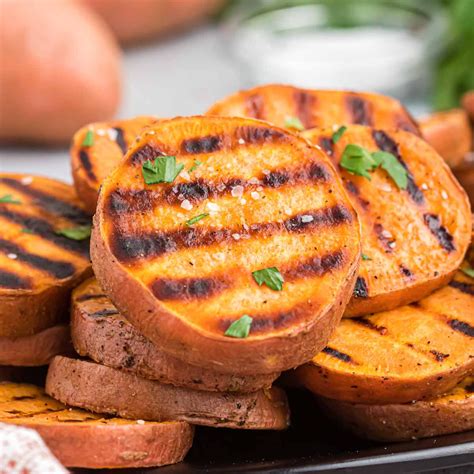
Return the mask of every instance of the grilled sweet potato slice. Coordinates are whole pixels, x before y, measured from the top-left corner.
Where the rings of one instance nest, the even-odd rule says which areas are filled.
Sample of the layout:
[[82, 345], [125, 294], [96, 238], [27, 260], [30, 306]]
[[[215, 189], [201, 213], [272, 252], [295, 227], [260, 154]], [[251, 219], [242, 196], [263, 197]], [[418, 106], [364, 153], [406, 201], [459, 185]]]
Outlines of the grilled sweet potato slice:
[[122, 417], [157, 421], [180, 420], [199, 425], [240, 429], [268, 429], [279, 430], [287, 428], [289, 421], [289, 409], [285, 393], [277, 387], [247, 394], [208, 392], [181, 388], [138, 377], [133, 374], [86, 361], [57, 356], [50, 365], [46, 383], [46, 392], [53, 397], [67, 404], [100, 413], [116, 414]]
[[[301, 138], [261, 121], [234, 118], [191, 117], [170, 120], [151, 127], [129, 151], [120, 165], [104, 182], [97, 207], [91, 247], [94, 270], [101, 285], [122, 314], [147, 337], [166, 352], [189, 363], [222, 372], [250, 375], [275, 372], [302, 364], [324, 346], [337, 323], [353, 288], [360, 250], [358, 221], [340, 180], [326, 155]], [[146, 185], [142, 173], [142, 164], [160, 155], [171, 155], [190, 172], [182, 173], [171, 183]], [[276, 267], [284, 279], [283, 291], [276, 291], [255, 281], [251, 272]], [[224, 334], [245, 314], [253, 318], [247, 338], [229, 337]]]
[[449, 285], [435, 292], [417, 303], [366, 317], [342, 320], [325, 349], [314, 357], [313, 361], [297, 369], [296, 378], [313, 392], [324, 397], [352, 402], [375, 404], [402, 403], [433, 398], [450, 390], [465, 377], [474, 371], [474, 279], [459, 271]]
[[158, 423], [99, 416], [83, 410], [68, 407], [46, 395], [42, 389], [34, 385], [0, 382], [0, 422], [19, 425], [34, 429], [39, 433], [48, 447], [61, 463], [68, 467], [99, 468], [125, 468], [158, 466], [180, 462], [191, 447], [194, 430], [192, 426], [182, 421]]
[[[345, 311], [345, 316], [356, 316], [391, 309], [420, 299], [436, 289], [448, 283], [461, 263], [470, 241], [471, 223], [471, 212], [467, 196], [450, 171], [443, 159], [425, 142], [413, 134], [402, 131], [384, 131], [362, 126], [349, 126], [335, 145], [332, 141], [332, 130], [315, 129], [301, 134], [313, 143], [324, 146], [339, 171], [352, 202], [358, 213], [362, 230], [362, 260], [353, 297]], [[385, 170], [378, 168], [369, 178], [354, 175], [339, 165], [347, 144], [356, 144], [372, 152], [380, 150], [394, 155], [407, 172], [407, 189], [400, 189]]]
[[53, 357], [61, 354], [65, 355], [72, 354], [73, 350], [71, 342], [69, 326], [63, 325], [56, 325], [41, 331], [33, 335], [16, 338], [10, 338], [0, 337], [0, 364], [15, 366], [39, 366], [48, 364]]
[[215, 104], [208, 110], [207, 115], [249, 117], [268, 121], [278, 126], [294, 129], [305, 129], [329, 127], [336, 125], [358, 124], [390, 129], [401, 129], [420, 135], [417, 124], [400, 102], [390, 97], [372, 93], [343, 91], [337, 90], [308, 90], [286, 85], [265, 85], [248, 90], [239, 92], [223, 99]]
[[452, 110], [435, 113], [425, 118], [420, 120], [420, 127], [423, 138], [445, 159], [449, 166], [453, 168], [461, 164], [465, 156], [472, 148], [472, 132], [469, 121], [468, 114], [462, 109], [452, 109]]
[[471, 203], [471, 207], [474, 208], [474, 152], [470, 152], [464, 156], [463, 160], [457, 167], [453, 169], [453, 173], [456, 177], [461, 185], [465, 190], [469, 197]]
[[227, 392], [251, 392], [271, 387], [273, 381], [278, 377], [279, 373], [241, 376], [227, 373], [222, 373], [193, 366], [171, 356], [149, 341], [134, 328], [126, 319], [121, 316], [112, 303], [103, 292], [95, 278], [90, 278], [73, 292], [72, 301], [71, 330], [74, 347], [79, 354], [90, 358], [96, 362], [114, 368], [125, 370], [146, 378], [174, 385], [200, 390]]
[[372, 405], [345, 402], [321, 398], [321, 403], [327, 413], [331, 415], [346, 427], [360, 436], [379, 441], [401, 441], [442, 435], [474, 429], [474, 377], [468, 377], [448, 393], [437, 398], [425, 401], [419, 401], [402, 404]]
[[115, 168], [137, 136], [143, 129], [157, 121], [156, 117], [146, 116], [141, 116], [130, 119], [95, 123], [87, 125], [77, 131], [73, 138], [70, 151], [72, 173], [77, 194], [89, 214], [94, 214], [100, 185], [110, 172]]
[[0, 173], [0, 337], [15, 338], [35, 334], [60, 322], [67, 314], [71, 289], [91, 273], [89, 258], [89, 239], [76, 240], [60, 235], [61, 230], [90, 225], [90, 218], [85, 214], [76, 197], [72, 187], [58, 181], [42, 177]]

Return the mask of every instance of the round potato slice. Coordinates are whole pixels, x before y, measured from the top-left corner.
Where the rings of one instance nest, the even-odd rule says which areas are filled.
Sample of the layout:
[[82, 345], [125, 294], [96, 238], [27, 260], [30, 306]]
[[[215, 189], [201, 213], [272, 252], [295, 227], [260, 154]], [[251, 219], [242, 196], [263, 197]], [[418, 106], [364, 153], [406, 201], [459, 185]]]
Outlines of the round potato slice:
[[183, 421], [157, 423], [100, 416], [80, 409], [70, 408], [47, 396], [41, 388], [33, 385], [4, 382], [0, 384], [0, 422], [24, 426], [36, 430], [49, 448], [62, 464], [68, 467], [99, 468], [117, 468], [150, 467], [176, 463], [181, 461], [191, 447], [194, 430], [192, 426]]
[[431, 437], [474, 429], [474, 377], [468, 377], [447, 394], [431, 400], [413, 402], [402, 404], [374, 405], [368, 405], [357, 403], [351, 403], [321, 398], [321, 403], [325, 411], [359, 436], [379, 441], [404, 441], [413, 439]]
[[268, 121], [275, 125], [295, 130], [301, 130], [319, 127], [328, 127], [352, 124], [357, 124], [392, 129], [401, 129], [420, 135], [417, 124], [400, 102], [390, 97], [372, 93], [331, 90], [312, 90], [302, 89], [287, 85], [280, 85], [274, 84], [261, 86], [231, 95], [216, 103], [208, 110], [207, 115], [249, 117]]
[[[243, 374], [271, 373], [296, 366], [308, 360], [325, 345], [338, 321], [353, 288], [360, 252], [359, 223], [338, 176], [326, 155], [301, 138], [260, 121], [232, 118], [190, 117], [171, 120], [150, 127], [130, 149], [122, 162], [103, 184], [95, 217], [91, 248], [94, 271], [102, 287], [122, 314], [150, 340], [165, 351], [191, 364], [224, 372]], [[169, 182], [146, 185], [144, 178], [158, 180], [161, 172], [168, 173]]]
[[87, 125], [76, 132], [73, 138], [70, 152], [72, 173], [77, 194], [79, 198], [83, 203], [88, 213], [94, 214], [100, 185], [107, 176], [118, 164], [137, 135], [147, 126], [157, 121], [155, 117], [142, 116], [129, 119], [95, 123]]
[[[471, 213], [468, 198], [441, 157], [425, 142], [413, 134], [402, 131], [383, 131], [361, 126], [349, 126], [335, 144], [332, 138], [332, 130], [315, 129], [301, 134], [313, 143], [323, 146], [338, 169], [353, 205], [358, 213], [362, 230], [362, 259], [353, 297], [345, 311], [345, 316], [349, 317], [387, 310], [419, 300], [436, 289], [448, 283], [461, 263], [470, 242], [471, 226]], [[343, 166], [345, 156], [348, 145], [354, 144], [362, 147], [369, 152], [390, 153], [394, 162], [406, 176], [406, 188], [400, 187], [383, 165], [364, 176], [356, 175]]]
[[67, 317], [71, 289], [92, 273], [89, 258], [89, 244], [90, 220], [79, 203], [72, 187], [56, 180], [35, 176], [1, 173], [0, 181], [0, 337], [13, 338], [33, 335], [62, 321]]
[[63, 403], [101, 413], [115, 414], [125, 418], [142, 419], [156, 421], [179, 420], [198, 425], [239, 429], [265, 429], [279, 430], [287, 428], [289, 424], [289, 412], [288, 403], [284, 391], [276, 387], [247, 394], [207, 392], [176, 387], [145, 379], [129, 373], [90, 362], [58, 356], [54, 358], [49, 368], [46, 383], [46, 392]]
[[92, 278], [86, 281], [73, 292], [72, 299], [71, 330], [74, 347], [79, 354], [90, 358], [96, 362], [114, 368], [125, 370], [146, 378], [174, 385], [200, 390], [227, 392], [249, 392], [271, 387], [273, 381], [278, 377], [279, 373], [241, 376], [227, 373], [222, 373], [193, 366], [171, 356], [149, 341], [134, 328], [126, 319], [121, 316], [115, 307], [103, 292], [96, 279]]
[[448, 392], [474, 370], [474, 279], [459, 271], [449, 285], [437, 291], [417, 303], [366, 317], [342, 320], [325, 349], [314, 357], [313, 361], [297, 369], [296, 379], [316, 394], [329, 398], [351, 402], [373, 404], [388, 404], [430, 399]]

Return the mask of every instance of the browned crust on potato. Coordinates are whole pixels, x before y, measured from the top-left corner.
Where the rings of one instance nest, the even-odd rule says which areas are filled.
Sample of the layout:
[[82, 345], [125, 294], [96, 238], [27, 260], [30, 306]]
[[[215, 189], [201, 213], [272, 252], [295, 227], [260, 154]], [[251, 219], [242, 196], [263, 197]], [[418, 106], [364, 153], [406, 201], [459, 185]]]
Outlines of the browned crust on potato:
[[442, 435], [474, 429], [474, 381], [473, 377], [468, 377], [461, 384], [445, 395], [435, 399], [402, 404], [370, 405], [344, 402], [320, 397], [320, 402], [325, 411], [344, 426], [353, 431], [358, 435], [372, 440], [394, 442]]
[[46, 392], [63, 403], [101, 413], [113, 414], [126, 418], [150, 420], [154, 421], [177, 420], [187, 421], [193, 424], [200, 425], [241, 429], [269, 429], [278, 430], [285, 429], [289, 423], [289, 409], [285, 393], [279, 388], [266, 389], [252, 393], [243, 394], [208, 392], [180, 388], [141, 378], [135, 375], [90, 362], [77, 360], [59, 356], [53, 359], [49, 369], [46, 384]]
[[57, 355], [65, 355], [72, 354], [73, 350], [71, 342], [69, 326], [58, 325], [46, 329], [33, 335], [16, 338], [8, 338], [0, 337], [0, 364], [15, 366], [39, 366], [48, 364], [51, 359]]
[[49, 448], [62, 464], [68, 467], [97, 468], [119, 468], [152, 467], [181, 462], [191, 446], [194, 430], [188, 423], [179, 421], [159, 423], [104, 417], [82, 410], [67, 407], [59, 402], [45, 395], [42, 389], [33, 385], [8, 383], [1, 383], [0, 388], [0, 422], [20, 425], [36, 430]]
[[418, 302], [407, 306], [361, 318], [343, 319], [324, 350], [314, 357], [313, 361], [297, 369], [294, 376], [298, 381], [316, 394], [329, 398], [356, 403], [379, 404], [402, 403], [433, 398], [449, 391], [474, 370], [474, 279], [458, 271], [454, 280], [447, 286]]
[[0, 337], [16, 338], [31, 335], [64, 321], [67, 317], [67, 311], [71, 289], [92, 273], [89, 258], [88, 240], [76, 241], [57, 234], [59, 229], [76, 227], [90, 222], [90, 218], [86, 215], [71, 186], [52, 179], [36, 176], [1, 173], [0, 178], [0, 197], [10, 196], [16, 203], [0, 203], [0, 224], [2, 231], [0, 238]]
[[[260, 121], [230, 118], [190, 117], [166, 121], [149, 129], [141, 141], [132, 147], [121, 164], [104, 183], [100, 196], [92, 235], [91, 252], [95, 273], [101, 285], [122, 314], [145, 336], [168, 353], [189, 363], [222, 372], [245, 374], [271, 373], [299, 365], [323, 347], [337, 323], [353, 288], [359, 257], [358, 223], [355, 213], [346, 205], [347, 197], [335, 172], [326, 156], [300, 138]], [[179, 176], [172, 187], [164, 185], [145, 186], [138, 167], [148, 152], [152, 158], [160, 148], [173, 155], [189, 169], [197, 156], [204, 163], [195, 172], [198, 179], [209, 179], [218, 196], [212, 201], [224, 202], [225, 211], [202, 221], [191, 229], [186, 227], [180, 204], [163, 204], [163, 198], [176, 199], [174, 188], [189, 185]], [[236, 179], [250, 179], [254, 175], [239, 177], [239, 172], [245, 164], [248, 173], [263, 173], [261, 159], [265, 164], [271, 157], [273, 166], [277, 166], [276, 157], [287, 167], [306, 164], [321, 169], [315, 172], [296, 171], [299, 178], [290, 179], [285, 189], [276, 191], [282, 170], [266, 179], [269, 199], [260, 199], [260, 213], [240, 212], [240, 201], [230, 195], [230, 183], [226, 191], [219, 191], [222, 177], [211, 172], [209, 164], [229, 165]], [[185, 291], [163, 296], [134, 275], [142, 265], [167, 265], [168, 278], [174, 286], [178, 266], [168, 267], [171, 258], [178, 259], [179, 272], [192, 272], [199, 277], [208, 275], [212, 283], [231, 282], [218, 291], [219, 305], [213, 304], [213, 294], [189, 296]], [[165, 216], [156, 221], [147, 218], [146, 210], [136, 219], [126, 199], [129, 181], [142, 188], [144, 194], [152, 192], [157, 207]], [[287, 291], [279, 292], [255, 285], [251, 271], [270, 266], [279, 266], [279, 262], [288, 267]], [[320, 196], [322, 200], [314, 212], [315, 229], [306, 225], [297, 211], [283, 209], [285, 199], [293, 199], [292, 189], [307, 196], [313, 207]], [[241, 340], [223, 335], [230, 323], [246, 313], [256, 316], [249, 337]], [[163, 249], [171, 255], [164, 261], [159, 237], [155, 240], [155, 232], [177, 243]], [[286, 239], [285, 251], [270, 251], [267, 246], [275, 246], [279, 239]], [[240, 239], [233, 239], [233, 227], [226, 229], [220, 220], [227, 226], [237, 226], [245, 235]], [[211, 259], [214, 252], [222, 252], [224, 242], [227, 254], [224, 260]], [[144, 279], [165, 278], [163, 272], [144, 274]], [[207, 199], [197, 201], [195, 215], [205, 208]], [[304, 207], [303, 214], [310, 204], [293, 200], [291, 205]], [[135, 251], [136, 245], [148, 247], [150, 254]], [[195, 257], [207, 262], [203, 265], [188, 264]], [[311, 176], [318, 184], [301, 182]], [[257, 206], [251, 196], [249, 185], [249, 206]], [[323, 254], [323, 246], [331, 247], [331, 254]], [[300, 261], [304, 252], [312, 261]], [[258, 149], [259, 161], [251, 160]], [[258, 268], [250, 262], [258, 257]], [[259, 253], [248, 250], [258, 245]], [[116, 199], [118, 208], [109, 204]], [[142, 192], [136, 186], [131, 193]], [[295, 161], [286, 161], [294, 154]]]
[[187, 364], [169, 355], [150, 342], [123, 317], [119, 313], [103, 292], [95, 278], [91, 278], [74, 290], [72, 298], [71, 333], [74, 346], [79, 355], [88, 357], [98, 363], [114, 368], [128, 371], [142, 377], [173, 385], [199, 390], [226, 392], [253, 392], [263, 388], [269, 388], [280, 373], [242, 376], [208, 370]]
[[[129, 119], [92, 123], [83, 127], [74, 134], [70, 148], [71, 166], [75, 189], [87, 212], [92, 215], [95, 211], [99, 189], [102, 182], [118, 164], [139, 133], [148, 126], [157, 121], [157, 118], [150, 116], [140, 116]], [[87, 146], [82, 145], [88, 133], [92, 133], [92, 146]]]
[[474, 152], [469, 152], [471, 153], [466, 154], [463, 160], [457, 167], [453, 169], [453, 173], [458, 180], [461, 185], [465, 190], [470, 200], [471, 204], [471, 208], [474, 208]]

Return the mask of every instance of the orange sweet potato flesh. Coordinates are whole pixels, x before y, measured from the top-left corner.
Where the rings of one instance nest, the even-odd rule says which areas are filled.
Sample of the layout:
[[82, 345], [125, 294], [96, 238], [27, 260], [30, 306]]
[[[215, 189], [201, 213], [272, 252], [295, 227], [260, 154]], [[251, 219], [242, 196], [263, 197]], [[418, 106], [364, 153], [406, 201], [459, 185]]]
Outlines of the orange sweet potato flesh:
[[[189, 363], [218, 371], [240, 374], [272, 373], [301, 364], [324, 346], [339, 319], [352, 290], [359, 259], [359, 224], [338, 176], [326, 155], [301, 138], [261, 121], [235, 118], [190, 117], [170, 120], [150, 127], [130, 149], [124, 160], [103, 184], [96, 213], [91, 248], [94, 271], [101, 285], [122, 314], [149, 339], [168, 353]], [[142, 175], [142, 163], [161, 154], [173, 155], [188, 171], [197, 160], [201, 163], [194, 171], [179, 175], [173, 183], [146, 185]], [[254, 281], [251, 272], [276, 266], [285, 278], [284, 291], [275, 291]], [[230, 325], [247, 313], [253, 318], [249, 336], [245, 338], [228, 337], [224, 334]], [[187, 226], [185, 221], [202, 214], [210, 214], [192, 226]]]
[[474, 372], [474, 280], [459, 271], [450, 284], [416, 303], [393, 310], [355, 319], [343, 319], [325, 349], [313, 358], [312, 362], [297, 369], [295, 378], [313, 392], [324, 397], [356, 403], [377, 404], [405, 403], [415, 400], [427, 400], [443, 394], [455, 387], [462, 379]]
[[464, 156], [463, 160], [457, 167], [453, 169], [453, 173], [456, 177], [461, 185], [465, 190], [469, 197], [471, 203], [471, 207], [474, 208], [474, 152], [470, 152]]
[[67, 315], [71, 289], [91, 274], [88, 239], [79, 242], [57, 234], [58, 229], [71, 228], [90, 223], [90, 219], [84, 211], [72, 187], [61, 182], [44, 177], [1, 173], [0, 178], [0, 199], [13, 201], [0, 203], [0, 337], [15, 338], [35, 334], [64, 320]]
[[435, 113], [419, 121], [422, 137], [445, 159], [449, 166], [453, 168], [461, 164], [465, 156], [472, 148], [472, 130], [470, 126], [468, 115], [463, 109], [452, 109], [452, 110]]
[[[391, 309], [420, 299], [436, 289], [448, 283], [461, 263], [470, 242], [471, 230], [471, 213], [468, 198], [442, 158], [425, 142], [413, 134], [398, 130], [386, 131], [360, 126], [349, 126], [338, 142], [332, 143], [332, 129], [316, 129], [303, 132], [302, 136], [325, 148], [340, 173], [353, 205], [358, 213], [362, 230], [362, 252], [365, 259], [361, 261], [358, 278], [352, 299], [345, 310], [345, 316], [352, 317]], [[407, 190], [400, 189], [386, 171], [381, 168], [372, 173], [370, 180], [365, 177], [353, 175], [339, 165], [343, 152], [348, 144], [356, 144], [372, 152], [381, 150], [393, 154], [406, 169], [408, 174]]]
[[401, 103], [393, 98], [373, 93], [332, 90], [309, 90], [286, 85], [271, 84], [261, 86], [248, 90], [242, 91], [227, 97], [216, 103], [207, 111], [207, 115], [222, 116], [238, 116], [249, 117], [268, 121], [277, 126], [292, 128], [288, 119], [295, 118], [299, 120], [304, 129], [338, 126], [352, 124], [357, 124], [382, 128], [405, 130], [420, 135], [418, 125]]
[[413, 439], [431, 437], [474, 429], [474, 377], [468, 377], [445, 395], [430, 400], [413, 402], [403, 404], [371, 405], [344, 402], [322, 398], [321, 403], [325, 411], [350, 430], [354, 431], [357, 435], [377, 441], [408, 441]]
[[98, 468], [125, 468], [158, 466], [180, 462], [191, 447], [194, 431], [193, 427], [185, 422], [140, 422], [111, 417], [105, 417], [75, 408], [70, 408], [46, 395], [42, 389], [34, 385], [3, 382], [0, 386], [0, 422], [18, 425], [36, 430], [57, 459], [67, 467]]
[[[77, 194], [89, 214], [94, 214], [100, 185], [107, 176], [118, 164], [139, 133], [145, 128], [158, 120], [154, 117], [148, 116], [141, 116], [129, 119], [94, 123], [85, 126], [76, 132], [73, 138], [70, 151], [72, 173]], [[92, 132], [92, 145], [88, 146], [83, 145], [87, 135]]]
[[71, 333], [75, 349], [81, 356], [90, 358], [96, 362], [110, 367], [128, 371], [142, 377], [169, 384], [200, 390], [224, 392], [252, 392], [264, 388], [270, 388], [273, 381], [278, 377], [279, 373], [241, 376], [209, 370], [188, 364], [167, 354], [158, 346], [153, 344], [143, 336], [120, 314], [112, 303], [103, 292], [95, 278], [91, 278], [75, 289], [72, 296]]

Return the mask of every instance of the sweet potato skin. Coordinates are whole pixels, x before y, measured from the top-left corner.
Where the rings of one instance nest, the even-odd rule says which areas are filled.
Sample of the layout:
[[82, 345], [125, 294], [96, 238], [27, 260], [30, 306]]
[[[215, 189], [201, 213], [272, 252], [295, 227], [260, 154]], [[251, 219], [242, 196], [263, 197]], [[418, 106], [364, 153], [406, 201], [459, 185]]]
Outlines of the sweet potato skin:
[[0, 203], [0, 223], [2, 230], [0, 260], [2, 268], [0, 275], [0, 337], [11, 338], [30, 336], [52, 326], [60, 324], [66, 320], [71, 289], [92, 273], [89, 257], [88, 241], [73, 241], [56, 234], [56, 229], [67, 228], [83, 225], [90, 221], [77, 198], [72, 187], [56, 180], [37, 176], [2, 173], [0, 177], [0, 196], [9, 195], [20, 204]]
[[[344, 252], [348, 253], [338, 273], [331, 272], [334, 279], [334, 286], [326, 291], [335, 293], [333, 298], [322, 301], [317, 309], [313, 309], [312, 298], [305, 299], [304, 305], [308, 304], [311, 309], [306, 320], [295, 327], [288, 326], [269, 335], [258, 335], [244, 339], [225, 337], [222, 330], [216, 331], [215, 327], [202, 329], [194, 323], [190, 325], [184, 318], [178, 317], [156, 298], [154, 294], [140, 281], [130, 274], [131, 264], [120, 262], [112, 249], [111, 236], [114, 231], [127, 231], [127, 226], [110, 220], [107, 213], [107, 203], [118, 182], [122, 188], [127, 179], [120, 174], [129, 172], [127, 168], [144, 145], [165, 147], [164, 142], [184, 130], [192, 130], [193, 135], [215, 133], [219, 130], [249, 130], [256, 134], [251, 140], [266, 136], [280, 137], [283, 142], [289, 141], [296, 150], [305, 150], [312, 155], [316, 150], [297, 137], [260, 121], [245, 119], [192, 117], [174, 119], [160, 124], [147, 131], [153, 138], [148, 137], [130, 149], [122, 164], [107, 178], [101, 191], [92, 234], [91, 253], [95, 273], [101, 285], [122, 314], [143, 334], [170, 354], [188, 363], [217, 371], [247, 375], [271, 373], [299, 365], [303, 360], [308, 360], [322, 347], [336, 325], [353, 287], [360, 253], [354, 248], [359, 246], [357, 217], [351, 209], [345, 207], [347, 198], [329, 161], [324, 157], [325, 172], [330, 173], [332, 194], [328, 197], [344, 204], [343, 217], [345, 222], [329, 242], [344, 240]], [[176, 145], [167, 143], [167, 154], [177, 154]], [[271, 292], [269, 300], [275, 307], [279, 292]], [[245, 269], [237, 268], [234, 273], [240, 276]], [[342, 283], [339, 279], [341, 272], [347, 273]], [[127, 300], [123, 295], [141, 295]], [[206, 155], [200, 154], [199, 159], [204, 161]], [[266, 138], [268, 146], [272, 144], [272, 140]], [[191, 155], [188, 167], [195, 155]], [[177, 226], [175, 221], [167, 225]], [[245, 278], [251, 277], [249, 270]], [[130, 173], [136, 173], [131, 166]], [[246, 247], [250, 240], [244, 240]], [[316, 310], [318, 315], [310, 316]], [[314, 233], [311, 238], [321, 235]], [[205, 169], [203, 164], [198, 170]], [[225, 229], [219, 235], [225, 235]], [[201, 316], [202, 312], [193, 314]]]
[[194, 427], [184, 422], [166, 422], [162, 423], [144, 422], [114, 418], [104, 418], [86, 411], [67, 407], [55, 400], [45, 395], [43, 390], [36, 386], [25, 384], [4, 383], [0, 385], [0, 421], [32, 428], [39, 433], [49, 448], [62, 464], [68, 467], [97, 468], [118, 468], [151, 467], [176, 463], [182, 460], [191, 446], [194, 432]]
[[328, 398], [357, 403], [380, 404], [406, 403], [415, 400], [425, 400], [433, 398], [449, 391], [474, 370], [474, 314], [472, 310], [474, 302], [474, 280], [459, 271], [451, 283], [415, 304], [361, 318], [343, 319], [325, 349], [314, 358], [312, 362], [297, 369], [294, 376], [297, 381], [318, 395]]
[[177, 420], [186, 421], [198, 425], [239, 429], [270, 429], [279, 430], [287, 428], [289, 424], [289, 409], [285, 393], [279, 388], [266, 389], [255, 393], [239, 394], [208, 392], [180, 388], [141, 378], [135, 375], [90, 362], [76, 360], [59, 356], [54, 358], [49, 368], [46, 384], [46, 392], [55, 399], [67, 404], [100, 413], [114, 414], [126, 418], [158, 421]]
[[420, 120], [420, 127], [423, 138], [443, 157], [451, 168], [454, 168], [461, 164], [464, 157], [472, 148], [472, 132], [467, 113], [462, 109], [453, 109], [448, 111], [438, 112], [431, 115]]
[[344, 426], [353, 431], [358, 435], [372, 440], [390, 442], [396, 442], [460, 432], [474, 429], [474, 411], [473, 378], [469, 377], [458, 386], [448, 393], [435, 399], [402, 404], [370, 405], [351, 403], [328, 399], [322, 397], [319, 401], [325, 411]]
[[40, 366], [48, 364], [51, 359], [57, 355], [69, 355], [73, 353], [73, 349], [71, 344], [69, 327], [61, 325], [53, 326], [33, 335], [16, 338], [8, 338], [0, 337], [0, 365], [23, 366]]
[[[127, 149], [133, 142], [138, 134], [145, 128], [159, 119], [151, 116], [139, 116], [131, 119], [92, 123], [81, 128], [74, 135], [70, 148], [71, 166], [74, 185], [78, 196], [89, 214], [93, 215], [96, 207], [99, 188], [102, 182], [118, 164], [121, 160]], [[82, 146], [88, 132], [92, 132], [93, 142], [92, 146]]]
[[461, 185], [465, 190], [470, 200], [471, 204], [471, 208], [474, 208], [474, 152], [469, 152], [471, 153], [466, 154], [461, 163], [457, 167], [453, 169], [453, 173], [456, 177]]
[[86, 281], [73, 291], [71, 318], [71, 333], [74, 346], [79, 355], [90, 358], [96, 362], [114, 368], [128, 371], [142, 377], [165, 383], [197, 390], [224, 392], [253, 392], [263, 388], [269, 388], [280, 373], [241, 376], [207, 370], [187, 364], [167, 354], [140, 334], [126, 319], [120, 316], [113, 305], [102, 292], [96, 280], [93, 278]]

